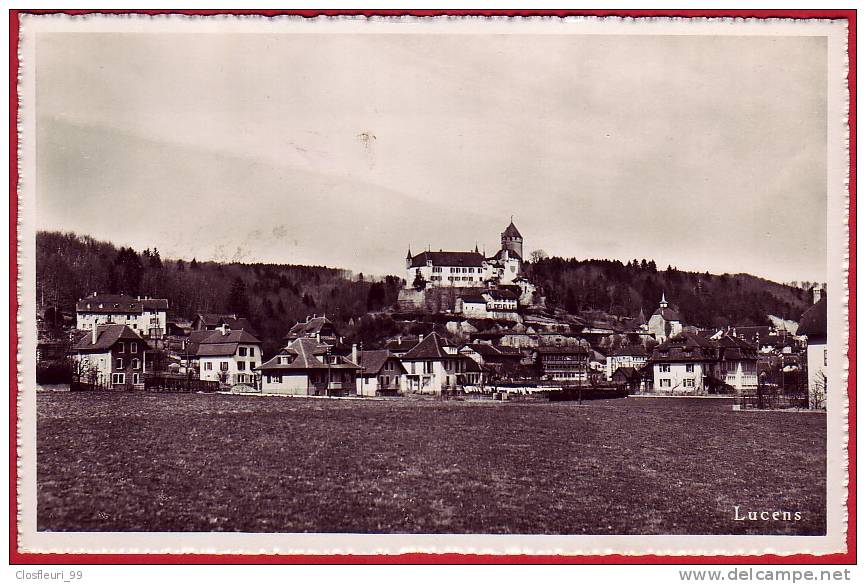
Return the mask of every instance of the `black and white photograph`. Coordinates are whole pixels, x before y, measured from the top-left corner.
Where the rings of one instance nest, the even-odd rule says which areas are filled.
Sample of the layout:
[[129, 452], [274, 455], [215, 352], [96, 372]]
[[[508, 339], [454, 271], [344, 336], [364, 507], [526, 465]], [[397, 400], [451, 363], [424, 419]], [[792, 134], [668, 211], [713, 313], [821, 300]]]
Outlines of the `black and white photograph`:
[[22, 551], [126, 553], [173, 552], [311, 554], [479, 553], [717, 555], [845, 553], [847, 512], [847, 22], [838, 20], [413, 17], [85, 16], [28, 14], [20, 19], [20, 248], [20, 543]]

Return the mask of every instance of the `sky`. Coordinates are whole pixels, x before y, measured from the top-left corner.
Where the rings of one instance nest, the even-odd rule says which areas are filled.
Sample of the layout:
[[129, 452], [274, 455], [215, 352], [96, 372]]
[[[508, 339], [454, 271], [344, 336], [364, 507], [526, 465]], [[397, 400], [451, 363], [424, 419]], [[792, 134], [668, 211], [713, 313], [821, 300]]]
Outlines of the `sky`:
[[538, 249], [567, 258], [654, 259], [659, 266], [718, 273], [747, 272], [779, 281], [826, 280], [827, 49], [823, 37], [350, 34], [107, 34], [40, 33], [36, 43], [37, 209], [39, 229], [72, 231], [140, 249], [156, 247], [164, 257], [327, 265], [372, 274], [403, 274], [406, 249], [469, 250], [477, 244], [492, 255], [511, 216], [524, 237], [525, 254]]

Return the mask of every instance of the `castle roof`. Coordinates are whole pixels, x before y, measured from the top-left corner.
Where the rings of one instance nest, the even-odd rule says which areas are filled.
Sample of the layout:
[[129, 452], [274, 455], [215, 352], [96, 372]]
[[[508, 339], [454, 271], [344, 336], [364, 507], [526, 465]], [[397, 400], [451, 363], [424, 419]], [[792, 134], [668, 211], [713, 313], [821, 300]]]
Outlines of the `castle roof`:
[[411, 260], [411, 266], [413, 268], [426, 266], [428, 261], [431, 261], [433, 266], [470, 267], [482, 267], [485, 258], [478, 252], [444, 251], [433, 252], [431, 251], [425, 251], [414, 256]]
[[503, 237], [513, 237], [522, 238], [522, 236], [512, 221], [508, 226], [503, 233]]

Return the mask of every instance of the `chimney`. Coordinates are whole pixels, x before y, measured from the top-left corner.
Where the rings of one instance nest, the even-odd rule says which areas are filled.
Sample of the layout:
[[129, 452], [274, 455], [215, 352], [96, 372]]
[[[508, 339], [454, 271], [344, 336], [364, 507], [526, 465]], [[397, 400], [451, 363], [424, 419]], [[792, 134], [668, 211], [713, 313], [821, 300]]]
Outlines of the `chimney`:
[[818, 303], [822, 298], [822, 290], [820, 286], [816, 285], [812, 290], [813, 294], [813, 304]]
[[321, 342], [321, 338], [320, 332], [317, 332], [316, 335], [316, 341], [320, 343]]
[[97, 296], [97, 292], [95, 290], [92, 294], [93, 297], [96, 297]]
[[228, 335], [229, 333], [229, 329], [228, 325], [224, 323], [224, 324], [221, 325], [220, 328], [222, 335]]
[[98, 327], [97, 323], [94, 323], [92, 328], [91, 337], [92, 344], [95, 345], [97, 342], [99, 334], [98, 331]]
[[352, 348], [352, 354], [351, 352], [352, 359], [351, 359], [353, 363], [358, 364], [359, 364], [358, 357], [358, 345], [353, 343]]
[[423, 340], [424, 336], [424, 335], [419, 333], [418, 336], [418, 341], [419, 343]]

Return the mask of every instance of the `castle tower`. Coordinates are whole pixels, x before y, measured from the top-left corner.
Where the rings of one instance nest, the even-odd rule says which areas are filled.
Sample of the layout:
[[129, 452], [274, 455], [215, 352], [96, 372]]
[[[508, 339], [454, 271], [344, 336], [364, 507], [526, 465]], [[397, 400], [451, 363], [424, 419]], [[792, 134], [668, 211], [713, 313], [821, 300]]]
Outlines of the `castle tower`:
[[501, 233], [501, 240], [502, 250], [506, 250], [509, 252], [509, 256], [515, 256], [522, 260], [523, 258], [523, 240], [522, 236], [515, 226], [512, 220], [506, 229]]

